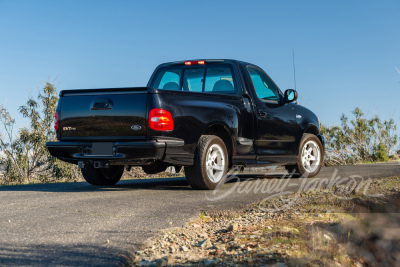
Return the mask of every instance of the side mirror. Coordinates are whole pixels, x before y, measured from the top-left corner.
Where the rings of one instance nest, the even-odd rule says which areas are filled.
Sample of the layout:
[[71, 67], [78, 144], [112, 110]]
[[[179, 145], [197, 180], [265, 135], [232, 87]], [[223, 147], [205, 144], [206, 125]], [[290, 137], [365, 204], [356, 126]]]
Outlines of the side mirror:
[[284, 93], [284, 102], [287, 103], [293, 102], [297, 100], [298, 95], [296, 90], [292, 89], [287, 89]]

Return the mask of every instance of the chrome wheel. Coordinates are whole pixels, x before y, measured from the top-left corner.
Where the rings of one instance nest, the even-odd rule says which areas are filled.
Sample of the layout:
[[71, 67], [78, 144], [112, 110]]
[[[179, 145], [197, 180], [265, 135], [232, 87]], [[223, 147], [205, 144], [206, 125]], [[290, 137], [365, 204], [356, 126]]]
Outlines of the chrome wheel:
[[301, 160], [303, 168], [309, 173], [313, 173], [314, 172], [318, 169], [321, 162], [321, 153], [320, 148], [316, 142], [311, 140], [304, 145], [301, 154]]
[[214, 145], [210, 146], [207, 152], [206, 157], [206, 171], [209, 178], [213, 183], [218, 183], [223, 178], [225, 166], [225, 155], [221, 146], [217, 144], [212, 144]]

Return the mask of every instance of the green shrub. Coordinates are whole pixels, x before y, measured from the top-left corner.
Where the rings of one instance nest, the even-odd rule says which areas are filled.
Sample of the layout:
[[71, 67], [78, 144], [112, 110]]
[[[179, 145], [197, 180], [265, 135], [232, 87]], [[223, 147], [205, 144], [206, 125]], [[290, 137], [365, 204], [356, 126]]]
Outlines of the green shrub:
[[377, 161], [381, 161], [385, 162], [389, 160], [388, 152], [386, 147], [385, 144], [381, 143], [380, 143], [374, 147], [374, 160]]
[[48, 182], [60, 180], [71, 180], [76, 178], [78, 170], [74, 165], [68, 164], [52, 157], [49, 153], [45, 144], [56, 139], [55, 132], [53, 128], [54, 116], [55, 111], [58, 100], [57, 90], [52, 83], [46, 82], [44, 87], [39, 92], [36, 98], [30, 97], [25, 105], [21, 106], [19, 110], [23, 117], [28, 119], [30, 123], [30, 127], [25, 127], [19, 130], [18, 134], [14, 134], [15, 119], [11, 117], [7, 109], [0, 105], [0, 149], [2, 153], [0, 160], [0, 164], [5, 166], [5, 173], [0, 182], [0, 184], [42, 182]]

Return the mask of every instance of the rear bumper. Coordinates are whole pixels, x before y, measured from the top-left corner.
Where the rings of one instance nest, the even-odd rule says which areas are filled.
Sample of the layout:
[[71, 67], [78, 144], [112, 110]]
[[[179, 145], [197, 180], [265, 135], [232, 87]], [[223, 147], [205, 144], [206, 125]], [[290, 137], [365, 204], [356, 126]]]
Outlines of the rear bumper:
[[66, 141], [54, 142], [47, 142], [46, 145], [51, 155], [64, 161], [72, 163], [77, 163], [80, 161], [88, 162], [95, 161], [108, 161], [112, 164], [121, 164], [142, 165], [147, 164], [156, 160], [164, 160], [168, 146], [169, 150], [178, 148], [184, 146], [184, 141], [180, 139], [169, 139], [167, 140], [156, 140], [129, 142], [113, 142], [113, 150], [112, 155], [106, 156], [102, 156], [92, 155], [92, 142], [70, 142]]

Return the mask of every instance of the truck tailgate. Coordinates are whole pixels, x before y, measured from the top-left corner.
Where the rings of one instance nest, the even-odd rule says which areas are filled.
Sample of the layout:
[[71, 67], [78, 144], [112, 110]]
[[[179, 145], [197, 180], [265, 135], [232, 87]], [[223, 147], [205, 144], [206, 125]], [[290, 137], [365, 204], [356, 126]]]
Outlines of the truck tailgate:
[[148, 95], [147, 88], [125, 88], [121, 89], [107, 89], [85, 90], [65, 90], [61, 92], [61, 100], [59, 109], [60, 133], [61, 140], [111, 140], [115, 141], [120, 140], [143, 140], [146, 138], [147, 126], [146, 120], [147, 112], [147, 99]]

